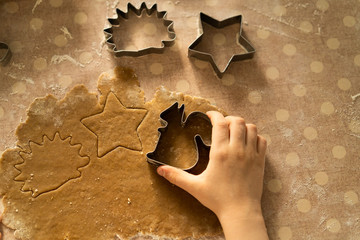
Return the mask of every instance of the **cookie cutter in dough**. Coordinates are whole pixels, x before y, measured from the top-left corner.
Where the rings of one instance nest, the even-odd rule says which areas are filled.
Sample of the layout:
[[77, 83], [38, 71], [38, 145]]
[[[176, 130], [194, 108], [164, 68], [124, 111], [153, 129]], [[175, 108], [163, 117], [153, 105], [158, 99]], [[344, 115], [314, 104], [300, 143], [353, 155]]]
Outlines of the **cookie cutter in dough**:
[[[219, 78], [222, 78], [223, 75], [228, 68], [231, 62], [243, 60], [252, 58], [255, 53], [255, 49], [248, 40], [245, 39], [242, 35], [242, 15], [235, 16], [224, 20], [223, 21], [219, 21], [201, 12], [200, 13], [200, 30], [201, 34], [188, 48], [188, 56], [197, 58], [201, 60], [209, 61]], [[204, 22], [216, 28], [223, 28], [233, 24], [240, 23], [240, 28], [238, 40], [239, 44], [247, 51], [241, 54], [233, 54], [227, 64], [225, 68], [221, 71], [215, 62], [213, 56], [207, 52], [199, 51], [195, 49], [197, 45], [201, 42], [203, 34], [204, 34], [202, 24]]]
[[6, 43], [0, 42], [0, 49], [4, 49], [5, 51], [6, 52], [2, 55], [0, 55], [0, 63], [4, 66], [10, 61], [11, 57], [12, 54], [10, 49], [8, 45]]
[[[106, 42], [113, 51], [116, 57], [129, 56], [136, 57], [153, 53], [163, 53], [165, 46], [168, 47], [173, 45], [176, 37], [173, 27], [173, 21], [166, 19], [167, 12], [163, 11], [159, 12], [157, 9], [157, 4], [152, 5], [149, 9], [144, 1], [138, 9], [130, 3], [128, 3], [127, 8], [127, 12], [124, 12], [117, 8], [116, 10], [117, 18], [108, 18], [108, 20], [111, 25], [111, 27], [103, 29], [106, 36]], [[156, 12], [157, 18], [163, 19], [163, 25], [167, 28], [168, 36], [170, 40], [161, 40], [161, 47], [149, 47], [137, 50], [133, 50], [117, 49], [116, 45], [114, 41], [113, 30], [116, 26], [120, 24], [119, 18], [128, 19], [130, 11], [134, 12], [137, 16], [141, 16], [143, 11], [146, 11], [147, 15], [150, 15]]]
[[[165, 120], [167, 114], [174, 111], [178, 111], [181, 117], [180, 123], [182, 128], [184, 128], [189, 119], [196, 117], [202, 118], [204, 120], [208, 123], [210, 127], [209, 130], [211, 135], [211, 121], [205, 113], [196, 111], [192, 112], [185, 118], [184, 111], [185, 106], [182, 104], [179, 109], [177, 101], [174, 104], [165, 110], [160, 114], [160, 120], [163, 126], [158, 128], [159, 136], [158, 141], [156, 145], [155, 150], [152, 152], [147, 153], [147, 162], [157, 167], [163, 165], [169, 165], [156, 159], [156, 152], [158, 148], [161, 137], [162, 134], [167, 131], [168, 127], [168, 120]], [[199, 174], [205, 170], [207, 166], [209, 158], [210, 145], [205, 144], [203, 138], [199, 134], [195, 134], [194, 138], [194, 142], [196, 147], [197, 155], [197, 159], [195, 163], [191, 167], [183, 169], [182, 170], [186, 171], [193, 174]]]

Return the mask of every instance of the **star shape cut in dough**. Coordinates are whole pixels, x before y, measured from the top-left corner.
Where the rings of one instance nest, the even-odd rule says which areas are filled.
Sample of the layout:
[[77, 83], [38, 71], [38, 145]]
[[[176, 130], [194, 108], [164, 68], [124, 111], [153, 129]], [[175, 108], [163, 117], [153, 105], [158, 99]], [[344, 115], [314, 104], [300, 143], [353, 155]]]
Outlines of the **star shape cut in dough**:
[[[235, 16], [221, 21], [219, 21], [201, 12], [200, 14], [201, 26], [201, 33], [195, 41], [188, 47], [188, 57], [195, 57], [201, 60], [209, 61], [219, 78], [222, 78], [223, 74], [228, 68], [231, 62], [243, 60], [251, 58], [254, 56], [255, 50], [251, 44], [242, 34], [242, 15]], [[235, 40], [234, 42], [226, 43], [227, 39], [221, 32], [224, 28], [228, 28], [236, 24], [240, 24], [240, 29], [238, 33], [233, 33], [234, 38], [230, 37]], [[225, 57], [227, 59], [220, 59], [228, 61], [223, 64], [219, 64], [219, 58], [215, 59], [219, 53], [223, 53], [224, 55], [231, 50], [231, 54]], [[209, 46], [209, 42], [213, 42], [214, 46]], [[211, 30], [212, 33], [207, 33], [206, 29]]]
[[140, 109], [126, 108], [116, 96], [114, 93], [110, 92], [107, 97], [103, 112], [92, 116], [87, 117], [81, 120], [82, 124], [97, 136], [98, 156], [101, 157], [118, 147], [123, 147], [131, 150], [140, 151], [142, 150], [142, 144], [139, 138], [137, 131], [138, 128], [147, 113], [147, 109]]

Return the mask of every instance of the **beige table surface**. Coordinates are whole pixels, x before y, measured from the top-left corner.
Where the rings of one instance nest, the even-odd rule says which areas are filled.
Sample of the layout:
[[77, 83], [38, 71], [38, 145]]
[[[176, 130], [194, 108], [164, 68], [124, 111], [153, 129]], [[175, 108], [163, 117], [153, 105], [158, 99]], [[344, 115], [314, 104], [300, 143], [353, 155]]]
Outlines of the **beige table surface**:
[[[120, 65], [134, 68], [147, 97], [150, 100], [157, 86], [163, 85], [169, 89], [207, 98], [230, 114], [243, 116], [247, 121], [257, 124], [260, 133], [266, 137], [269, 144], [263, 194], [263, 210], [269, 234], [271, 239], [329, 239], [360, 240], [360, 96], [360, 0], [339, 1], [335, 0], [278, 0], [274, 1], [264, 0], [201, 0], [157, 1], [159, 10], [168, 10], [168, 19], [173, 20], [176, 37], [175, 45], [165, 49], [164, 54], [152, 54], [140, 57], [124, 57], [115, 59], [104, 43], [103, 28], [107, 26], [106, 17], [113, 17], [115, 6], [126, 11], [126, 2], [98, 0], [84, 1], [50, 0], [13, 1], [1, 0], [0, 5], [0, 41], [8, 43], [13, 53], [10, 63], [0, 69], [0, 152], [16, 145], [15, 130], [18, 124], [26, 119], [26, 109], [35, 98], [51, 94], [61, 98], [76, 84], [84, 84], [92, 91], [96, 91], [96, 80], [100, 73]], [[216, 76], [210, 64], [187, 56], [187, 48], [196, 38], [199, 33], [199, 11], [221, 20], [239, 14], [243, 14], [243, 31], [257, 51], [253, 59], [232, 63], [222, 80]], [[227, 61], [227, 55], [218, 50], [234, 44], [235, 39], [219, 33], [208, 38], [218, 62], [222, 64]], [[148, 25], [143, 28], [150, 39], [158, 36], [152, 27]], [[138, 7], [141, 1], [132, 1]]]

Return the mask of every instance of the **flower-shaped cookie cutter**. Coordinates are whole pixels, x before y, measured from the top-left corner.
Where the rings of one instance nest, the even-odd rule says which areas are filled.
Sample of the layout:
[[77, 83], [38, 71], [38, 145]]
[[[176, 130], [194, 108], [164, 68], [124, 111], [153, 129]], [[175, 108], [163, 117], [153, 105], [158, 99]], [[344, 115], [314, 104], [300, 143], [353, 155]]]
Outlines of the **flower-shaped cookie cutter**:
[[[113, 51], [116, 57], [127, 56], [131, 56], [136, 57], [148, 54], [155, 53], [162, 53], [165, 47], [172, 46], [174, 43], [176, 36], [173, 27], [173, 21], [166, 19], [167, 11], [157, 11], [157, 4], [152, 5], [149, 9], [144, 1], [138, 9], [130, 3], [128, 3], [127, 8], [127, 12], [124, 12], [117, 8], [116, 10], [117, 18], [108, 18], [108, 20], [111, 25], [111, 27], [103, 29], [106, 36], [106, 42]], [[162, 19], [164, 25], [167, 29], [169, 40], [161, 40], [161, 47], [149, 47], [137, 50], [117, 49], [114, 39], [113, 31], [116, 26], [119, 26], [120, 22], [119, 18], [128, 19], [130, 11], [134, 13], [140, 17], [145, 10], [148, 16], [153, 15], [151, 14], [156, 13], [157, 18]]]
[[12, 55], [9, 47], [6, 43], [0, 42], [0, 49], [1, 49], [5, 50], [3, 54], [0, 55], [0, 62], [4, 67], [10, 60]]
[[[179, 108], [179, 103], [175, 102], [174, 104], [165, 110], [160, 114], [160, 120], [163, 126], [159, 128], [158, 127], [159, 137], [154, 151], [147, 153], [147, 162], [157, 167], [163, 165], [170, 165], [156, 158], [159, 154], [157, 152], [159, 148], [160, 143], [162, 134], [163, 134], [168, 130], [169, 122], [174, 120], [180, 124], [182, 128], [184, 128], [193, 121], [197, 119], [202, 121], [201, 126], [205, 131], [209, 131], [208, 134], [211, 139], [211, 134], [212, 128], [211, 121], [205, 113], [196, 111], [192, 112], [185, 118], [184, 108], [185, 108], [183, 103]], [[210, 144], [205, 143], [201, 135], [202, 134], [198, 132], [194, 134], [194, 142], [197, 154], [197, 158], [195, 163], [191, 166], [187, 168], [181, 169], [193, 174], [199, 174], [205, 170], [207, 166], [209, 158]], [[181, 116], [179, 122], [172, 116], [169, 114], [174, 113], [178, 113], [177, 117]]]

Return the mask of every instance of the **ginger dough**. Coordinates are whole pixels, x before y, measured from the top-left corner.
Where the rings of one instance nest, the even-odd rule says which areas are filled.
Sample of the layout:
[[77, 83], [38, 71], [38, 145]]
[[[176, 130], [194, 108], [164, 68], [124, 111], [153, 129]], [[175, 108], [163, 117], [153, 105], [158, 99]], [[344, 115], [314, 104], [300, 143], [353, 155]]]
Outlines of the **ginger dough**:
[[18, 127], [16, 133], [18, 139], [17, 148], [5, 150], [0, 161], [0, 194], [3, 198], [4, 211], [1, 221], [8, 227], [15, 230], [14, 234], [17, 239], [52, 239], [57, 240], [72, 239], [129, 239], [135, 236], [158, 236], [185, 239], [184, 238], [216, 237], [222, 234], [220, 225], [215, 215], [187, 193], [169, 183], [157, 175], [155, 169], [146, 162], [146, 153], [154, 150], [158, 136], [157, 128], [160, 127], [159, 114], [177, 101], [186, 105], [185, 112], [198, 111], [218, 110], [206, 100], [172, 92], [159, 88], [151, 102], [144, 102], [144, 95], [134, 72], [130, 69], [118, 67], [113, 71], [100, 75], [98, 82], [99, 95], [90, 92], [82, 85], [74, 87], [63, 99], [59, 100], [50, 95], [36, 99], [29, 108], [27, 120]]

